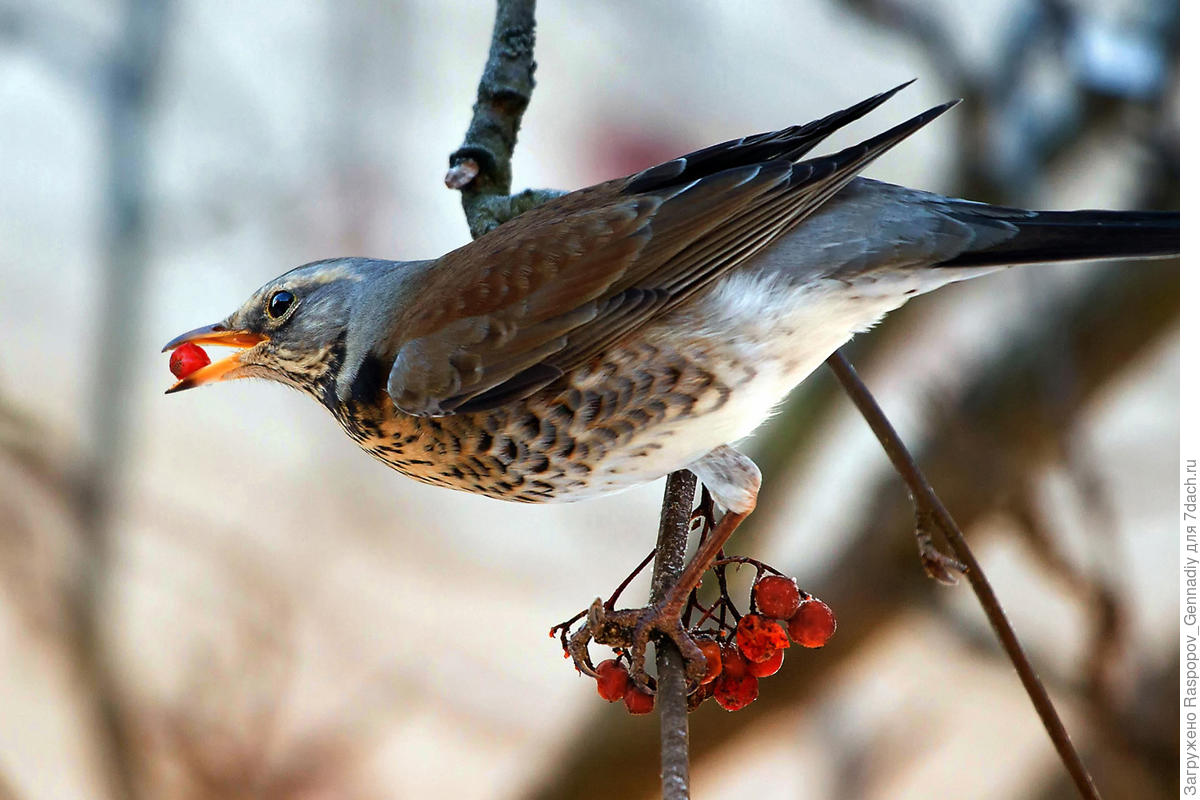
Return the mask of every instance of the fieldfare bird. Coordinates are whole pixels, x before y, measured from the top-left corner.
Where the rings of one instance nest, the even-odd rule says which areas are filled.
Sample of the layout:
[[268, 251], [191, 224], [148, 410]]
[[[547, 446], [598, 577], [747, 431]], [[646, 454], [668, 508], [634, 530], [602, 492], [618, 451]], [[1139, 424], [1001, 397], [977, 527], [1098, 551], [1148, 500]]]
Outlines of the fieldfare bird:
[[636, 619], [636, 668], [650, 633], [668, 636], [681, 647], [694, 677], [706, 663], [678, 620], [687, 597], [734, 528], [754, 509], [761, 479], [757, 466], [731, 445], [750, 433], [791, 390], [842, 344], [915, 295], [1012, 265], [1086, 259], [1159, 257], [1179, 254], [1178, 213], [1130, 211], [1030, 211], [961, 200], [857, 177], [869, 163], [955, 105], [940, 105], [864, 142], [823, 157], [804, 157], [830, 134], [882, 104], [902, 86], [814, 122], [718, 144], [625, 177], [559, 196], [438, 259], [404, 262], [352, 257], [308, 263], [266, 283], [228, 318], [173, 339], [165, 349], [189, 343], [231, 346], [239, 351], [180, 380], [169, 392], [240, 377], [262, 377], [294, 386], [322, 402], [362, 448], [391, 467], [422, 482], [519, 502], [573, 501], [623, 490], [686, 467], [695, 473], [726, 512], [671, 592]]

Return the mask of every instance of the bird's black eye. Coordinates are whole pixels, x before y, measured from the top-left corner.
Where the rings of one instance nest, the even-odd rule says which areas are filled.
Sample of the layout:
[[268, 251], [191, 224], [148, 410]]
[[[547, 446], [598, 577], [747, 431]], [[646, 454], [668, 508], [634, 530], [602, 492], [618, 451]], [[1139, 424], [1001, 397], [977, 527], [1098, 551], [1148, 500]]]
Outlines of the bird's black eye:
[[271, 295], [267, 303], [266, 310], [268, 316], [273, 319], [280, 319], [286, 314], [295, 302], [295, 297], [291, 292], [284, 290], [280, 290]]

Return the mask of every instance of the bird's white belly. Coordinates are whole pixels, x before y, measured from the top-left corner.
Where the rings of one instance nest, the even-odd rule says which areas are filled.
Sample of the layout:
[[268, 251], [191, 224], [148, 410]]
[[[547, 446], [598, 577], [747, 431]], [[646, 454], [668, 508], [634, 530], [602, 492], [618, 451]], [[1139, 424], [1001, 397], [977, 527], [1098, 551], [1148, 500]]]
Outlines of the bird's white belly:
[[821, 279], [798, 287], [789, 285], [784, 277], [739, 270], [718, 283], [706, 294], [653, 324], [642, 336], [651, 343], [677, 347], [681, 342], [698, 343], [710, 354], [712, 369], [732, 390], [724, 403], [698, 404], [692, 413], [652, 425], [637, 433], [633, 445], [612, 450], [595, 466], [589, 486], [559, 499], [572, 500], [616, 491], [656, 479], [695, 461], [719, 445], [734, 443], [751, 433], [796, 386], [857, 332], [867, 330], [908, 298], [980, 272], [961, 270], [914, 270], [847, 280]]

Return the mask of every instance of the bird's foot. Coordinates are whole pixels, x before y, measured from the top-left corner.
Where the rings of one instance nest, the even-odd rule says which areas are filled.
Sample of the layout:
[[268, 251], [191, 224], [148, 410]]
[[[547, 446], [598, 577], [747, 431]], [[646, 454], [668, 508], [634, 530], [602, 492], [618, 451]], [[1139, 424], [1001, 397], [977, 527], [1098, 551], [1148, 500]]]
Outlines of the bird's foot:
[[611, 609], [597, 597], [588, 610], [586, 623], [568, 639], [567, 650], [578, 670], [595, 677], [596, 673], [587, 648], [591, 641], [627, 652], [630, 660], [630, 675], [639, 688], [650, 689], [652, 681], [645, 668], [646, 650], [653, 637], [659, 647], [665, 640], [673, 643], [683, 656], [688, 680], [697, 686], [707, 672], [707, 660], [680, 620], [680, 608], [662, 602], [637, 609]]

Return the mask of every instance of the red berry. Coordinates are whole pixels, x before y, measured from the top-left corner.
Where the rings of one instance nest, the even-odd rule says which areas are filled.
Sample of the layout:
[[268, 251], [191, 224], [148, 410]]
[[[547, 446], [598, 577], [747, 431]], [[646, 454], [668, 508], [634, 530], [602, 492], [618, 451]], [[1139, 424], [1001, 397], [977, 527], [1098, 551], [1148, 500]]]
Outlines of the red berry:
[[707, 671], [704, 677], [700, 682], [702, 685], [707, 684], [716, 679], [722, 673], [722, 660], [721, 647], [717, 642], [709, 639], [696, 642], [707, 660]]
[[636, 715], [648, 714], [653, 710], [654, 704], [654, 696], [643, 691], [634, 685], [630, 684], [624, 694], [624, 702], [629, 713]]
[[757, 582], [755, 586], [755, 602], [758, 609], [764, 616], [781, 620], [788, 619], [794, 615], [800, 604], [800, 593], [794, 579], [776, 575], [770, 575]]
[[721, 677], [741, 678], [746, 676], [748, 662], [737, 646], [731, 641], [721, 647], [721, 654], [723, 669]]
[[182, 345], [172, 352], [169, 361], [169, 367], [171, 371], [177, 378], [182, 379], [210, 363], [210, 359], [205, 351], [197, 345], [189, 342]]
[[796, 613], [788, 622], [788, 632], [796, 643], [808, 648], [821, 648], [836, 631], [836, 619], [830, 607], [820, 600], [813, 598], [802, 603]]
[[786, 631], [781, 624], [757, 614], [746, 614], [738, 623], [736, 636], [739, 649], [749, 662], [761, 662], [771, 657], [778, 650], [786, 648], [790, 645]]
[[757, 678], [767, 677], [776, 673], [781, 668], [784, 658], [784, 650], [777, 650], [773, 655], [764, 661], [756, 663], [752, 662], [748, 663], [747, 670], [748, 674]]
[[723, 675], [715, 682], [713, 695], [719, 705], [727, 711], [735, 711], [745, 707], [755, 700], [758, 695], [758, 678], [749, 675], [739, 678], [732, 678], [727, 675]]
[[611, 703], [626, 697], [627, 690], [631, 685], [627, 669], [624, 665], [613, 659], [602, 661], [596, 668], [597, 676], [597, 689], [600, 696]]

